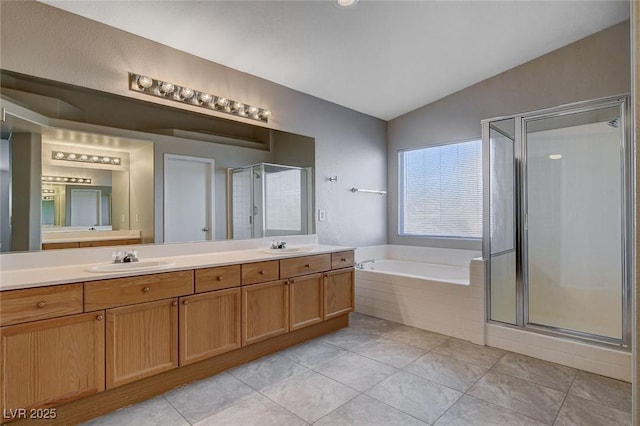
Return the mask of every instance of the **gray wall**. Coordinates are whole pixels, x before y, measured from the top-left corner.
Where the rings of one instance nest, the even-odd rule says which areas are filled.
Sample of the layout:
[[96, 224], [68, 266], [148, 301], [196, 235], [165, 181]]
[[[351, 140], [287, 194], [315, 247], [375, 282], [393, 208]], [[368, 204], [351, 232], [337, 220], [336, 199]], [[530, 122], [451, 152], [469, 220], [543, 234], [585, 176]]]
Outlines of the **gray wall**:
[[[0, 63], [4, 69], [149, 101], [149, 96], [128, 90], [128, 72], [135, 72], [167, 80], [271, 109], [273, 114], [269, 127], [315, 138], [316, 206], [327, 211], [327, 221], [318, 224], [317, 232], [322, 243], [353, 245], [385, 244], [387, 236], [387, 198], [363, 194], [353, 194], [347, 190], [354, 186], [378, 189], [386, 189], [386, 122], [273, 83], [202, 59], [40, 3], [26, 2], [0, 2]], [[327, 183], [326, 176], [339, 175], [339, 183]], [[174, 102], [157, 98], [151, 101], [177, 107]], [[181, 108], [202, 112], [198, 107], [185, 106]]]
[[622, 94], [630, 92], [630, 51], [629, 20], [607, 29], [448, 96], [388, 122], [388, 160], [389, 204], [388, 241], [392, 244], [400, 244], [470, 248], [480, 249], [480, 242], [457, 241], [404, 237], [397, 236], [398, 206], [397, 188], [398, 182], [398, 150], [481, 138], [480, 120], [555, 106], [572, 102]]

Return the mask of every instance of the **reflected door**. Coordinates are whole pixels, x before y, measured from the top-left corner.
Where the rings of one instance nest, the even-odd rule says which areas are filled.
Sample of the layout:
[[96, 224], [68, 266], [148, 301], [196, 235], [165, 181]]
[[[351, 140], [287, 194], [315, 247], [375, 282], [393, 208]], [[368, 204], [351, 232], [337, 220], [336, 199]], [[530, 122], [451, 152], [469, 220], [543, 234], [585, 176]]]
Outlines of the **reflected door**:
[[617, 106], [561, 116], [525, 120], [525, 209], [524, 226], [526, 239], [524, 264], [525, 294], [528, 306], [526, 323], [617, 339], [623, 338], [623, 190], [622, 127], [620, 121], [621, 110]]
[[210, 159], [165, 154], [164, 173], [164, 242], [178, 242], [210, 240], [213, 236], [213, 182], [214, 160]]
[[101, 191], [92, 189], [71, 189], [70, 193], [71, 195], [70, 222], [71, 226], [96, 226], [101, 224]]

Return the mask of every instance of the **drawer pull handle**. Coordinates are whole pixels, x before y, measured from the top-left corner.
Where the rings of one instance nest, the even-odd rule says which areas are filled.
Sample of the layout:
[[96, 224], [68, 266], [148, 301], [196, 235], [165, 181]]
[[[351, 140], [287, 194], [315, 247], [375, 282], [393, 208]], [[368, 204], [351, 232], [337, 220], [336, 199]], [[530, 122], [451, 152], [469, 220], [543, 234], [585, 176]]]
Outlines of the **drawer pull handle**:
[[223, 277], [221, 276], [217, 276], [216, 279], [218, 281], [222, 281], [223, 279]]
[[178, 302], [177, 301], [173, 301], [171, 305], [172, 306], [177, 306], [178, 304]]
[[265, 275], [265, 271], [263, 270], [262, 270], [258, 273], [261, 275]]
[[150, 287], [144, 287], [143, 290], [143, 292], [148, 292], [150, 291]]
[[42, 301], [41, 301], [37, 303], [37, 307], [40, 308], [44, 308], [46, 306], [46, 302]]
[[97, 315], [96, 318], [96, 320], [100, 321], [103, 320], [104, 316], [102, 315]]
[[184, 300], [183, 303], [183, 305], [188, 305], [189, 304], [189, 300]]

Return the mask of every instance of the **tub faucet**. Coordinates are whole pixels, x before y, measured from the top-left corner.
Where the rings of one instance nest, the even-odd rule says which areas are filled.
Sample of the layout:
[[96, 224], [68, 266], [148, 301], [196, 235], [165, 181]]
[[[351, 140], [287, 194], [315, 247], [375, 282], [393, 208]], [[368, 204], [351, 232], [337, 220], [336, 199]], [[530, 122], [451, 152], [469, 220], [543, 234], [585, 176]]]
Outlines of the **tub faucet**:
[[285, 249], [286, 247], [286, 241], [272, 241], [271, 244], [270, 248], [273, 249]]
[[356, 268], [360, 269], [364, 269], [364, 265], [367, 263], [375, 263], [375, 259], [366, 259], [368, 260], [361, 261], [356, 263]]

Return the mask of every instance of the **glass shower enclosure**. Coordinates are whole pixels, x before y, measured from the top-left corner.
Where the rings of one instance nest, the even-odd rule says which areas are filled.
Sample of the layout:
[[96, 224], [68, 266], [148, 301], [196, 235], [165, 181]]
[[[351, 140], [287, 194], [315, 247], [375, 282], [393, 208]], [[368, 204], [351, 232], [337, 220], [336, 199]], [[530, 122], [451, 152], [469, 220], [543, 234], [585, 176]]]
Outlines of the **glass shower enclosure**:
[[312, 182], [313, 182], [312, 169], [266, 163], [262, 163], [227, 170], [228, 194], [227, 211], [228, 235], [230, 239], [240, 239], [312, 234], [314, 223], [312, 216], [314, 212]]
[[484, 209], [483, 255], [487, 261], [487, 315], [489, 321], [549, 334], [563, 335], [589, 341], [629, 348], [631, 332], [631, 249], [630, 234], [632, 230], [632, 159], [628, 126], [629, 97], [622, 96], [572, 104], [550, 109], [483, 121]]

